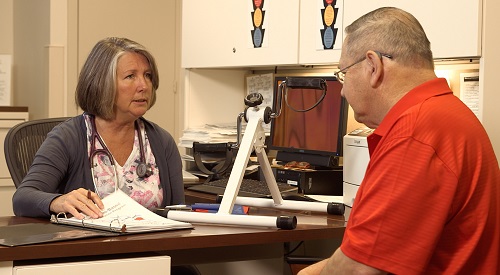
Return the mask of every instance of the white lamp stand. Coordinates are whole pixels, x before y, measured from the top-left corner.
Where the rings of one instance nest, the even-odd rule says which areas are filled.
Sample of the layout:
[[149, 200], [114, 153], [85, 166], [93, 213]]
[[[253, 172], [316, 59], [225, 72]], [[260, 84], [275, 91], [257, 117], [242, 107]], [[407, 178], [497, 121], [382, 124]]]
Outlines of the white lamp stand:
[[[169, 211], [166, 217], [176, 220], [190, 222], [256, 226], [275, 227], [281, 229], [295, 229], [297, 221], [296, 216], [279, 216], [279, 217], [231, 214], [235, 203], [241, 205], [282, 209], [297, 210], [306, 210], [336, 214], [343, 205], [339, 204], [323, 202], [293, 201], [283, 199], [279, 190], [264, 148], [265, 134], [262, 124], [267, 113], [265, 108], [260, 108], [257, 106], [248, 108], [245, 113], [248, 122], [223, 196], [217, 213], [190, 212], [184, 211]], [[237, 196], [249, 160], [250, 154], [254, 149], [260, 166], [273, 199], [244, 197]]]

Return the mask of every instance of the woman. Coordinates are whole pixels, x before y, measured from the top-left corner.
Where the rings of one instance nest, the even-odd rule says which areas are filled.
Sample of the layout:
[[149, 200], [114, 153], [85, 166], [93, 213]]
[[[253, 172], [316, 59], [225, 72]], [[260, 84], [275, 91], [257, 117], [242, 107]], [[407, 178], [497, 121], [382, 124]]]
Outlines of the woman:
[[184, 201], [181, 158], [174, 140], [169, 133], [155, 124], [142, 117], [154, 105], [159, 81], [158, 72], [154, 58], [142, 45], [128, 39], [112, 37], [101, 40], [94, 46], [81, 71], [76, 90], [76, 103], [85, 112], [81, 115], [76, 116], [57, 126], [51, 131], [35, 156], [33, 163], [22, 183], [13, 196], [13, 209], [16, 216], [48, 217], [52, 214], [62, 212], [69, 213], [78, 218], [83, 218], [82, 213], [97, 218], [102, 216], [103, 205], [101, 199], [119, 189], [123, 191], [142, 205], [151, 210], [171, 204], [180, 204]]

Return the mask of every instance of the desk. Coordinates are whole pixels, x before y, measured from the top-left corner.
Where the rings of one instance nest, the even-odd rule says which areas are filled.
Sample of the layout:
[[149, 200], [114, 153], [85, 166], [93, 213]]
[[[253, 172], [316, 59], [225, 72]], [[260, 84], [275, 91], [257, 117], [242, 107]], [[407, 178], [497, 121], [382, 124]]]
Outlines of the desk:
[[191, 205], [195, 203], [216, 203], [216, 199], [217, 197], [216, 195], [198, 192], [186, 189], [184, 190], [185, 196], [185, 201], [187, 205]]
[[[113, 237], [103, 237], [15, 247], [0, 247], [0, 267], [24, 262], [30, 260], [65, 260], [72, 261], [74, 256], [80, 259], [90, 258], [94, 256], [122, 256], [126, 257], [131, 254], [158, 253], [172, 257], [172, 265], [205, 263], [276, 257], [276, 253], [282, 253], [282, 250], [271, 255], [261, 252], [268, 250], [271, 244], [281, 245], [287, 242], [341, 238], [344, 232], [345, 224], [343, 216], [326, 215], [319, 213], [278, 211], [274, 209], [264, 209], [250, 208], [250, 214], [275, 216], [280, 215], [295, 215], [298, 221], [297, 228], [293, 230], [284, 230], [256, 227], [246, 227], [200, 224], [194, 224], [194, 229], [125, 235]], [[49, 220], [20, 217], [0, 217], [0, 226], [36, 222], [47, 222]]]

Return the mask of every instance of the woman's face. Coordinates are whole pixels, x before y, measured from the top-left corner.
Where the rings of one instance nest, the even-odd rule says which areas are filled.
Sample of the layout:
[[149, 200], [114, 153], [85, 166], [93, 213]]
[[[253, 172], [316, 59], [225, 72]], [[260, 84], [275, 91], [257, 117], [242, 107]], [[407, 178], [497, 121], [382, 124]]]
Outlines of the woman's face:
[[151, 70], [147, 58], [140, 54], [133, 52], [127, 52], [118, 59], [117, 68], [117, 84], [116, 82], [117, 91], [115, 101], [115, 110], [116, 118], [126, 120], [130, 119], [134, 120], [144, 115], [151, 105], [152, 91]]

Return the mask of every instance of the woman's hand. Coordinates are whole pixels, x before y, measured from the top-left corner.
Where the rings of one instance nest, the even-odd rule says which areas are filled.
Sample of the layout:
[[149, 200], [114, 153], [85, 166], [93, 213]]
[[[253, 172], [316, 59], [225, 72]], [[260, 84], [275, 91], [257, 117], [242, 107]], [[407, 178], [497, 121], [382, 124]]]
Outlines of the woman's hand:
[[56, 213], [62, 213], [60, 212], [68, 213], [79, 219], [84, 219], [84, 214], [94, 218], [99, 218], [103, 216], [101, 210], [103, 210], [104, 206], [101, 200], [97, 194], [89, 190], [83, 188], [79, 188], [79, 189], [71, 191], [72, 192], [60, 196], [53, 200], [50, 205], [50, 211]]

